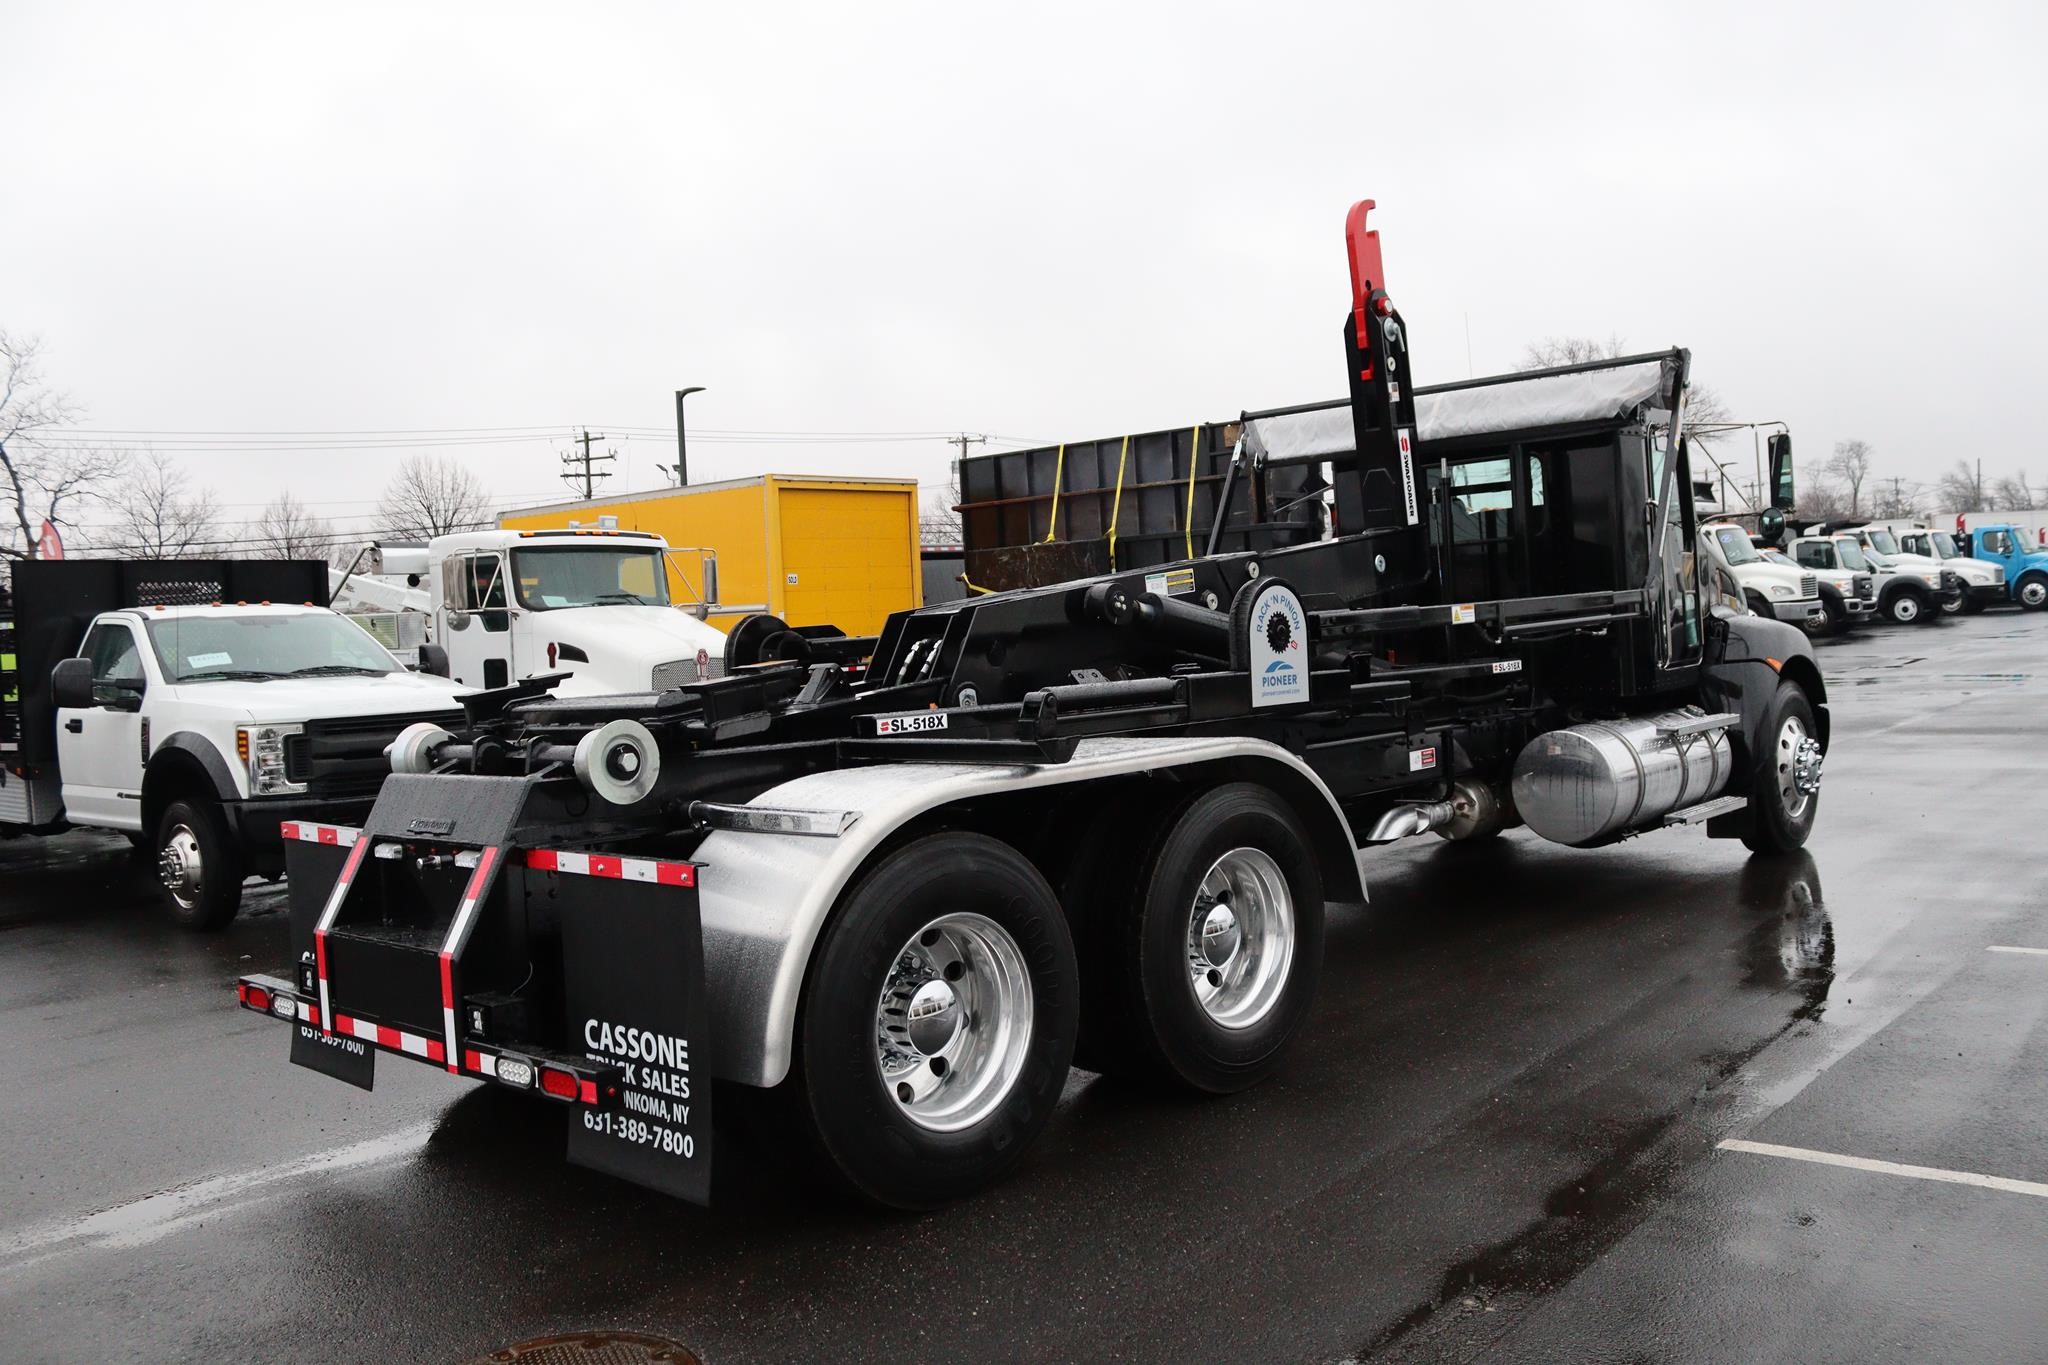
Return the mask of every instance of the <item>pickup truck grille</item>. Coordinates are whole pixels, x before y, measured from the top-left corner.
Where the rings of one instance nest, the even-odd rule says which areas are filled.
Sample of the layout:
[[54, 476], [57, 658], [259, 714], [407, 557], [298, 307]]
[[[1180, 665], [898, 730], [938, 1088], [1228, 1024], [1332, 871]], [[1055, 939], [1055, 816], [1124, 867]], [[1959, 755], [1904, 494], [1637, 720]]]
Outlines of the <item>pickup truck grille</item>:
[[1872, 597], [1874, 592], [1873, 579], [1870, 575], [1857, 575], [1852, 579], [1853, 595], [1858, 598], [1866, 599]]
[[404, 715], [307, 721], [304, 732], [287, 738], [285, 746], [286, 776], [291, 781], [306, 784], [309, 795], [325, 797], [374, 796], [390, 769], [383, 751], [406, 726], [425, 720], [455, 730], [464, 718], [459, 710]]
[[1815, 575], [1808, 574], [1801, 577], [1799, 583], [1799, 595], [1802, 599], [1814, 597], [1817, 593], [1817, 579]]

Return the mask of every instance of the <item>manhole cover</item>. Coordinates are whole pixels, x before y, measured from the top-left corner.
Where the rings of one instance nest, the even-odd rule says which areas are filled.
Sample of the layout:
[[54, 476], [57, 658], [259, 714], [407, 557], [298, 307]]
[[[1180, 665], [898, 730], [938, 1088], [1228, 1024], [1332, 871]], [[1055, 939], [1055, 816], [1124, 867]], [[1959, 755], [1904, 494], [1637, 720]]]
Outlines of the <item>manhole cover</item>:
[[696, 1353], [676, 1342], [631, 1332], [595, 1331], [553, 1336], [516, 1344], [463, 1363], [467, 1365], [661, 1365], [703, 1365]]

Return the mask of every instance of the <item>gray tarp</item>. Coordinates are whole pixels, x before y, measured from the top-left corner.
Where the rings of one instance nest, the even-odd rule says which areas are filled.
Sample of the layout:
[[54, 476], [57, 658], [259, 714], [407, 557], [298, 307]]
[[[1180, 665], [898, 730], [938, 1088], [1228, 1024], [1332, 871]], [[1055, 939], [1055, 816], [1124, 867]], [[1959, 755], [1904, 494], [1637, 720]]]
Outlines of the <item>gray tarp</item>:
[[[1670, 361], [1661, 357], [1633, 364], [1564, 374], [1538, 374], [1482, 386], [1416, 395], [1417, 438], [1423, 441], [1625, 417], [1640, 406], [1665, 407], [1670, 404]], [[1337, 455], [1351, 452], [1354, 444], [1350, 405], [1340, 402], [1331, 406], [1248, 418], [1246, 425], [1246, 449], [1272, 457]]]

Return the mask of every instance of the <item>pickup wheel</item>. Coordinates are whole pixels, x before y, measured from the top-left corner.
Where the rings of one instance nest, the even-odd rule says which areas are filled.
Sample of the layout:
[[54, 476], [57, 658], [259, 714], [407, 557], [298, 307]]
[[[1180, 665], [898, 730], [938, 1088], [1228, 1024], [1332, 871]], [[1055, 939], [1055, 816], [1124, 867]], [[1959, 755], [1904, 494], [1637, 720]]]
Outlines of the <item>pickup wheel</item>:
[[2026, 574], [2017, 585], [2015, 594], [2022, 608], [2033, 611], [2048, 609], [2048, 575], [2037, 573]]
[[895, 851], [866, 873], [842, 901], [812, 957], [798, 1032], [798, 1092], [814, 1136], [839, 1173], [858, 1193], [881, 1205], [907, 1209], [931, 1208], [989, 1183], [1017, 1160], [1049, 1119], [1066, 1080], [1078, 1021], [1078, 986], [1073, 947], [1060, 905], [1036, 868], [1014, 849], [982, 834], [951, 832], [921, 838]]
[[1908, 590], [1901, 590], [1894, 593], [1886, 603], [1884, 609], [1889, 619], [1896, 624], [1908, 624], [1923, 623], [1926, 618], [1934, 614], [1919, 594]]
[[185, 928], [197, 930], [217, 929], [229, 922], [237, 914], [246, 873], [244, 857], [219, 805], [203, 798], [182, 798], [169, 803], [158, 823], [156, 842], [157, 868], [170, 918]]
[[1820, 750], [1812, 705], [1798, 683], [1781, 680], [1760, 735], [1752, 784], [1751, 827], [1742, 840], [1753, 853], [1783, 855], [1804, 846], [1816, 817], [1823, 756]]
[[1267, 789], [1249, 782], [1214, 788], [1191, 801], [1171, 824], [1148, 864], [1141, 894], [1105, 908], [1112, 920], [1104, 939], [1115, 947], [1111, 960], [1090, 964], [1107, 973], [1100, 995], [1108, 1004], [1091, 1024], [1106, 1070], [1218, 1095], [1247, 1089], [1270, 1073], [1306, 1019], [1320, 973], [1323, 951], [1323, 888], [1314, 856], [1293, 812]]

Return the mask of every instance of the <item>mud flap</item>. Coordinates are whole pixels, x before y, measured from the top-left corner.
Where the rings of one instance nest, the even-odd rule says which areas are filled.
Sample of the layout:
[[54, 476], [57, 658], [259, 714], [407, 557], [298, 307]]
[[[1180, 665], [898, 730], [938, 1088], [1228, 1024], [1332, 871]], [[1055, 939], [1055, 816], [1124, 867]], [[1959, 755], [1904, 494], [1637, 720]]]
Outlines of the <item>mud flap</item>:
[[[292, 839], [284, 840], [288, 893], [289, 944], [296, 965], [314, 952], [314, 929], [352, 851], [352, 845]], [[367, 1090], [374, 1089], [375, 1050], [362, 1040], [324, 1034], [319, 1026], [302, 1019], [293, 1025], [289, 1061]], [[295, 964], [291, 977], [311, 995], [308, 983]]]
[[606, 1093], [598, 1106], [580, 1106], [570, 1121], [567, 1160], [702, 1205], [710, 1202], [711, 1097], [702, 1048], [704, 1025], [703, 952], [696, 888], [559, 874], [567, 1042], [589, 1058], [622, 1069], [616, 1095]]

